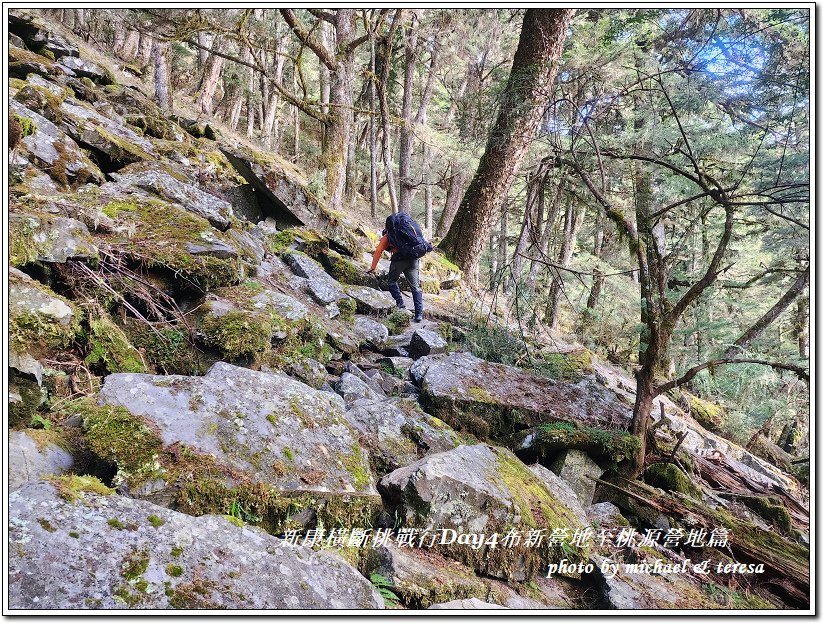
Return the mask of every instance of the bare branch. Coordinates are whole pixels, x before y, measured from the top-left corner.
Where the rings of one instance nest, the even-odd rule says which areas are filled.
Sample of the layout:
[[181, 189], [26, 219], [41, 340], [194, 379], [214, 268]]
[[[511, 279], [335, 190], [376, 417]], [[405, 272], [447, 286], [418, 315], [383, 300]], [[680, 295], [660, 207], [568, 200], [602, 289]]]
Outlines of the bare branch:
[[724, 358], [703, 363], [693, 367], [680, 377], [676, 379], [660, 385], [655, 390], [657, 396], [677, 387], [682, 386], [690, 381], [701, 371], [712, 367], [729, 364], [741, 364], [745, 363], [758, 364], [781, 370], [786, 370], [792, 372], [804, 381], [809, 382], [809, 372], [801, 366], [765, 360], [749, 358]]
[[318, 56], [319, 60], [332, 71], [336, 71], [338, 67], [338, 62], [333, 53], [328, 50], [325, 46], [314, 38], [311, 33], [297, 16], [292, 9], [284, 8], [279, 10], [285, 20], [297, 37]]

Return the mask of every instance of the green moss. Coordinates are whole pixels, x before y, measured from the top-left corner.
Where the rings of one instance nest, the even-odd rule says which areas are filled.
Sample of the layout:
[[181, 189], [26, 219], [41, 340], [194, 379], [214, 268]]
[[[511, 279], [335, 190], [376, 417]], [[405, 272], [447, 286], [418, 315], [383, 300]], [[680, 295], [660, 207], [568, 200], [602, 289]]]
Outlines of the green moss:
[[533, 369], [540, 374], [552, 379], [577, 383], [585, 376], [593, 372], [592, 363], [592, 353], [585, 349], [577, 352], [565, 353], [553, 353], [545, 355], [541, 360], [537, 360], [533, 365]]
[[348, 258], [332, 250], [328, 250], [321, 254], [320, 259], [329, 274], [338, 281], [344, 284], [372, 287], [376, 287], [376, 278], [372, 275], [366, 273], [365, 267], [360, 267]]
[[126, 525], [116, 518], [112, 518], [107, 521], [108, 526], [115, 529], [120, 530], [124, 530], [126, 527]]
[[289, 228], [279, 231], [272, 235], [267, 236], [264, 245], [267, 251], [276, 256], [295, 249], [299, 249], [305, 252], [311, 257], [315, 257], [320, 253], [328, 248], [327, 240], [314, 231], [306, 228]]
[[210, 363], [194, 346], [188, 336], [188, 329], [181, 325], [155, 324], [151, 326], [141, 321], [127, 318], [123, 325], [123, 330], [129, 341], [143, 352], [148, 363], [164, 374], [202, 375], [208, 370]]
[[183, 548], [181, 547], [173, 547], [171, 551], [170, 550], [170, 555], [173, 557], [177, 557], [181, 556], [183, 552]]
[[88, 399], [82, 399], [73, 409], [83, 417], [88, 448], [98, 457], [115, 465], [118, 469], [116, 480], [125, 481], [132, 488], [138, 486], [146, 480], [157, 475], [160, 467], [157, 461], [157, 454], [161, 451], [163, 444], [158, 432], [150, 427], [142, 418], [133, 415], [121, 406], [98, 406]]
[[780, 499], [763, 496], [739, 497], [739, 499], [742, 503], [757, 513], [761, 517], [787, 533], [790, 533], [792, 529], [791, 517], [786, 507]]
[[181, 576], [184, 572], [184, 568], [178, 565], [173, 564], [169, 564], [164, 568], [167, 574], [172, 577], [177, 577]]
[[365, 460], [362, 449], [357, 442], [352, 445], [350, 453], [342, 455], [339, 458], [345, 470], [352, 476], [355, 489], [360, 491], [369, 486], [371, 475], [368, 468], [368, 464]]
[[11, 402], [8, 404], [9, 416], [9, 424], [11, 427], [28, 426], [39, 414], [38, 409], [43, 401], [43, 389], [39, 387], [35, 381], [21, 377], [15, 377], [13, 387], [20, 395], [22, 400], [18, 402]]
[[341, 321], [348, 323], [352, 322], [357, 308], [357, 303], [352, 297], [347, 297], [337, 302], [338, 307], [340, 312], [339, 317]]
[[257, 315], [241, 310], [234, 310], [220, 316], [209, 315], [203, 318], [201, 326], [205, 344], [218, 348], [228, 359], [232, 360], [262, 352], [269, 348], [274, 330], [271, 320], [263, 315]]
[[140, 353], [129, 341], [125, 334], [102, 309], [89, 318], [89, 332], [87, 337], [89, 352], [85, 359], [86, 364], [91, 365], [103, 364], [109, 373], [121, 373], [125, 372], [142, 373], [148, 372]]
[[[546, 456], [550, 456], [564, 450], [573, 449], [584, 451], [592, 457], [606, 459], [616, 464], [635, 455], [640, 447], [640, 442], [638, 438], [622, 430], [601, 429], [564, 422], [555, 422], [540, 424], [535, 430], [538, 435], [536, 443], [539, 454]], [[516, 437], [522, 437], [527, 432], [521, 432]]]
[[28, 83], [15, 94], [15, 99], [23, 104], [29, 109], [39, 114], [55, 123], [60, 123], [63, 119], [63, 115], [60, 108], [65, 98], [65, 94], [59, 95], [53, 93], [50, 89]]
[[722, 607], [733, 609], [776, 609], [776, 606], [760, 597], [740, 591], [736, 591], [726, 587], [710, 582], [702, 586], [705, 592], [708, 596]]
[[684, 392], [683, 394], [688, 400], [692, 417], [701, 425], [706, 429], [710, 431], [719, 431], [723, 423], [724, 409], [718, 404], [697, 397], [691, 394]]
[[[207, 255], [192, 255], [187, 249], [188, 245], [202, 243], [204, 236], [232, 246], [231, 242], [215, 231], [207, 220], [161, 200], [142, 199], [131, 201], [110, 201], [101, 207], [103, 212], [114, 216], [121, 225], [134, 224], [134, 234], [128, 235], [128, 227], [106, 237], [124, 254], [150, 267], [164, 267], [175, 274], [177, 284], [185, 290], [207, 291], [219, 287], [239, 283], [245, 275], [242, 261], [237, 258], [219, 258]], [[88, 203], [87, 194], [82, 197], [79, 193], [74, 197], [81, 203]]]
[[43, 529], [50, 533], [57, 531], [57, 528], [52, 525], [47, 519], [43, 518], [38, 518], [37, 521]]
[[[65, 324], [52, 316], [35, 312], [22, 311], [16, 304], [9, 307], [9, 334], [10, 346], [17, 351], [25, 352], [30, 350], [34, 344], [52, 348], [69, 346], [73, 341], [80, 327], [81, 313], [66, 299], [58, 295], [45, 286], [33, 280], [25, 281], [10, 273], [9, 278], [10, 288], [14, 287], [20, 298], [31, 297], [36, 301], [44, 295], [50, 299], [60, 302], [72, 311], [69, 322]], [[50, 304], [50, 308], [60, 304]]]
[[410, 326], [411, 318], [407, 312], [396, 310], [382, 320], [383, 324], [386, 325], [389, 330], [391, 335], [396, 335], [401, 333]]
[[294, 463], [294, 454], [291, 448], [287, 447], [284, 447], [283, 452], [284, 456], [290, 461]]
[[33, 134], [37, 131], [37, 127], [35, 123], [31, 118], [19, 115], [13, 112], [9, 113], [18, 123], [21, 129], [21, 138], [29, 136]]
[[477, 386], [470, 386], [467, 390], [468, 393], [473, 400], [480, 403], [497, 404], [498, 402], [485, 388]]
[[652, 486], [657, 487], [669, 492], [678, 492], [692, 496], [700, 499], [701, 494], [701, 490], [694, 485], [690, 480], [675, 464], [669, 463], [657, 463], [649, 465], [645, 472], [645, 481]]
[[158, 528], [164, 524], [165, 524], [165, 520], [160, 517], [153, 514], [148, 516], [147, 515], [147, 519], [154, 528]]
[[190, 583], [181, 583], [167, 593], [170, 606], [176, 609], [185, 609], [189, 610], [198, 609], [218, 609], [225, 608], [225, 605], [221, 605], [211, 599], [211, 595], [217, 589], [217, 584], [213, 581], [202, 579], [196, 579]]
[[147, 571], [150, 559], [148, 550], [142, 550], [140, 551], [132, 551], [125, 557], [121, 563], [121, 576], [128, 581], [137, 581]]
[[83, 493], [91, 493], [101, 495], [110, 495], [114, 493], [114, 489], [108, 487], [101, 482], [97, 477], [86, 475], [63, 475], [59, 476], [50, 476], [46, 477], [56, 488], [59, 496], [65, 500], [73, 502], [81, 498]]
[[[9, 79], [9, 88], [19, 90], [28, 84], [25, 80], [19, 78], [11, 77]], [[15, 113], [10, 113], [13, 115]]]
[[78, 532], [74, 531], [71, 531], [68, 533], [70, 537], [77, 539], [79, 539], [80, 535]]

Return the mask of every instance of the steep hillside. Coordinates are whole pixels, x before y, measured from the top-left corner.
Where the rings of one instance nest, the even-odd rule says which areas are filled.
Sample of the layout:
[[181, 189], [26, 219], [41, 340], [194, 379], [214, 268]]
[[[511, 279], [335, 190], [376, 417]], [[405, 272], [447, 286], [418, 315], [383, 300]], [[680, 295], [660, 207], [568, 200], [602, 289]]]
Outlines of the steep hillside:
[[809, 494], [777, 456], [770, 462], [712, 432], [714, 406], [684, 394], [660, 400], [643, 482], [623, 480], [621, 467], [640, 441], [627, 433], [634, 400], [634, 378], [576, 344], [527, 338], [528, 355], [506, 365], [500, 356], [524, 347], [491, 305], [463, 287], [459, 270], [436, 251], [422, 260], [425, 322], [413, 325], [367, 268], [379, 226], [354, 210], [347, 214], [328, 211], [310, 192], [306, 175], [280, 156], [230, 137], [215, 124], [163, 113], [139, 83], [57, 26], [14, 10], [11, 14], [9, 121], [9, 609], [62, 609], [479, 608], [546, 609], [792, 609], [809, 607]]

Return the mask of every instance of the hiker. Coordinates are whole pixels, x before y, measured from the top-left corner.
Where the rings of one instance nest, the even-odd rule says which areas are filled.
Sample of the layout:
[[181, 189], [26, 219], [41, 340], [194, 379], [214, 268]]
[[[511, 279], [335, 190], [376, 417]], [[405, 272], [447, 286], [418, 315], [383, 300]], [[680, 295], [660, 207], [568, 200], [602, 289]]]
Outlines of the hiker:
[[423, 318], [423, 300], [419, 274], [419, 259], [434, 248], [424, 238], [420, 226], [404, 211], [387, 217], [379, 244], [373, 256], [371, 267], [366, 273], [373, 274], [383, 251], [388, 249], [392, 255], [388, 276], [388, 290], [396, 301], [398, 309], [406, 310], [398, 282], [399, 277], [403, 272], [410, 287], [414, 306], [414, 322], [419, 323]]

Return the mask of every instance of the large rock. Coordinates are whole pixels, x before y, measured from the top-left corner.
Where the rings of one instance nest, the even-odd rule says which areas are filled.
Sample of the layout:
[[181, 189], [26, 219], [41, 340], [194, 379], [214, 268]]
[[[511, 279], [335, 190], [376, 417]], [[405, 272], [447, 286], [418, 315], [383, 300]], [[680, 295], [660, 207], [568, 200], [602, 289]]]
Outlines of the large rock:
[[59, 59], [59, 64], [70, 69], [76, 76], [88, 78], [97, 83], [103, 85], [108, 85], [116, 83], [114, 77], [108, 69], [102, 66], [85, 59], [82, 59], [77, 56], [66, 56]]
[[589, 506], [593, 500], [596, 483], [593, 479], [601, 477], [604, 471], [585, 453], [579, 450], [571, 449], [563, 453], [551, 466], [552, 471], [558, 475], [570, 485], [582, 505]]
[[72, 466], [74, 462], [72, 455], [55, 443], [61, 438], [50, 431], [37, 430], [13, 431], [9, 434], [8, 441], [9, 449], [8, 459], [9, 491], [14, 490], [29, 482], [40, 479], [47, 475], [59, 475], [68, 471]]
[[[202, 377], [120, 374], [107, 376], [98, 399], [102, 404], [125, 407], [131, 415], [144, 419], [148, 426], [156, 430], [164, 447], [184, 446], [193, 452], [217, 461], [216, 474], [235, 475], [227, 484], [254, 483], [252, 497], [262, 520], [276, 527], [284, 518], [276, 514], [288, 512], [277, 498], [283, 494], [296, 501], [295, 506], [313, 507], [334, 498], [339, 515], [341, 506], [352, 505], [345, 517], [366, 519], [379, 502], [366, 457], [357, 442], [357, 435], [344, 416], [342, 400], [335, 395], [317, 390], [281, 374], [258, 372], [218, 362]], [[220, 498], [205, 493], [211, 488], [209, 475], [187, 475], [178, 477], [190, 483], [176, 500], [188, 511], [203, 513]], [[170, 465], [164, 469], [167, 482], [179, 467]]]
[[79, 49], [63, 37], [49, 28], [42, 22], [31, 15], [14, 9], [9, 12], [9, 32], [19, 37], [20, 43], [24, 43], [29, 48], [41, 54], [50, 53], [53, 58], [60, 58], [64, 56], [79, 56]]
[[388, 294], [370, 287], [364, 286], [347, 286], [346, 293], [356, 301], [357, 307], [357, 311], [362, 314], [384, 314], [395, 308], [396, 304], [393, 298]]
[[14, 212], [9, 214], [10, 261], [12, 265], [20, 266], [35, 262], [63, 263], [69, 260], [84, 260], [95, 259], [99, 256], [86, 225], [74, 219], [44, 214], [30, 214]]
[[104, 180], [104, 176], [97, 166], [83, 153], [75, 141], [68, 136], [53, 123], [41, 115], [29, 109], [15, 99], [9, 99], [10, 111], [28, 124], [29, 133], [24, 136], [15, 151], [19, 153], [36, 167], [45, 171], [56, 181], [63, 185], [73, 182], [79, 183], [92, 182], [100, 183]]
[[11, 268], [9, 272], [8, 302], [10, 347], [18, 351], [31, 351], [31, 348], [47, 348], [69, 345], [79, 328], [79, 314], [70, 302], [19, 270]]
[[262, 609], [350, 609], [383, 608], [383, 601], [367, 580], [341, 558], [328, 552], [315, 552], [301, 546], [295, 547], [253, 528], [240, 528], [221, 516], [194, 517], [165, 509], [140, 500], [82, 492], [75, 503], [61, 497], [52, 485], [40, 482], [9, 494], [9, 533], [8, 606], [12, 609]]
[[381, 349], [389, 335], [389, 330], [385, 325], [367, 317], [361, 316], [356, 316], [354, 322], [353, 328], [355, 332], [361, 339], [377, 349]]
[[529, 466], [530, 471], [544, 483], [563, 504], [573, 512], [579, 523], [583, 526], [588, 525], [588, 519], [587, 514], [582, 505], [575, 490], [567, 482], [552, 471], [539, 464], [534, 464]]
[[[448, 425], [422, 412], [416, 403], [394, 399], [389, 400], [366, 393], [363, 397], [355, 398], [346, 414], [347, 421], [358, 431], [360, 443], [369, 450], [370, 462], [376, 475], [382, 476], [392, 471], [415, 462], [422, 456], [452, 449], [460, 443], [460, 438]], [[343, 378], [351, 379], [352, 375], [344, 372]]]
[[393, 593], [397, 595], [404, 606], [411, 609], [425, 609], [442, 602], [472, 598], [486, 598], [489, 592], [488, 582], [476, 577], [473, 571], [458, 563], [429, 552], [425, 558], [415, 556], [414, 551], [390, 545], [377, 547], [370, 550], [366, 558], [366, 570], [368, 574], [378, 574], [391, 583]]
[[382, 392], [378, 392], [369, 386], [366, 382], [349, 372], [344, 372], [335, 385], [335, 390], [344, 400], [348, 404], [352, 403], [360, 399], [367, 399], [371, 401], [376, 401], [385, 398]]
[[295, 275], [306, 279], [305, 289], [316, 302], [325, 306], [331, 304], [348, 297], [339, 282], [325, 272], [322, 266], [314, 260], [306, 255], [298, 252], [284, 254], [283, 258]]
[[417, 359], [424, 356], [437, 354], [446, 352], [447, 343], [438, 333], [424, 329], [418, 329], [413, 332], [409, 345], [409, 353], [412, 358]]
[[[508, 450], [481, 444], [470, 446], [460, 445], [453, 450], [428, 456], [409, 466], [398, 469], [381, 479], [379, 485], [388, 513], [394, 514], [401, 526], [424, 529], [441, 536], [447, 534], [442, 529], [463, 533], [483, 534], [486, 539], [497, 533], [500, 542], [494, 548], [487, 542], [476, 547], [457, 542], [441, 544], [443, 538], [437, 539], [434, 548], [441, 553], [465, 563], [481, 574], [518, 581], [546, 573], [546, 564], [563, 557], [578, 562], [585, 555], [577, 546], [548, 543], [552, 529], [567, 528], [570, 536], [576, 528], [582, 528], [575, 513], [561, 502], [543, 481], [538, 478]], [[530, 530], [545, 534], [540, 544], [525, 545]], [[510, 543], [507, 548], [501, 541], [510, 531], [523, 537], [518, 544]]]
[[409, 372], [422, 389], [421, 401], [426, 411], [442, 419], [458, 430], [463, 429], [482, 437], [499, 437], [525, 427], [552, 421], [577, 422], [606, 425], [611, 428], [629, 423], [631, 418], [630, 410], [606, 391], [600, 395], [591, 393], [587, 385], [557, 382], [515, 367], [487, 362], [468, 353], [422, 357]]
[[115, 116], [104, 116], [89, 105], [67, 97], [60, 105], [61, 125], [71, 137], [79, 143], [103, 152], [114, 162], [123, 165], [140, 161], [148, 161], [157, 159], [158, 155], [151, 141], [139, 135], [129, 128], [122, 119]]
[[118, 183], [125, 187], [135, 187], [156, 195], [163, 199], [177, 204], [189, 211], [208, 220], [214, 227], [224, 232], [230, 227], [233, 212], [231, 204], [210, 194], [191, 184], [186, 183], [162, 171], [155, 170], [128, 174], [112, 174]]

